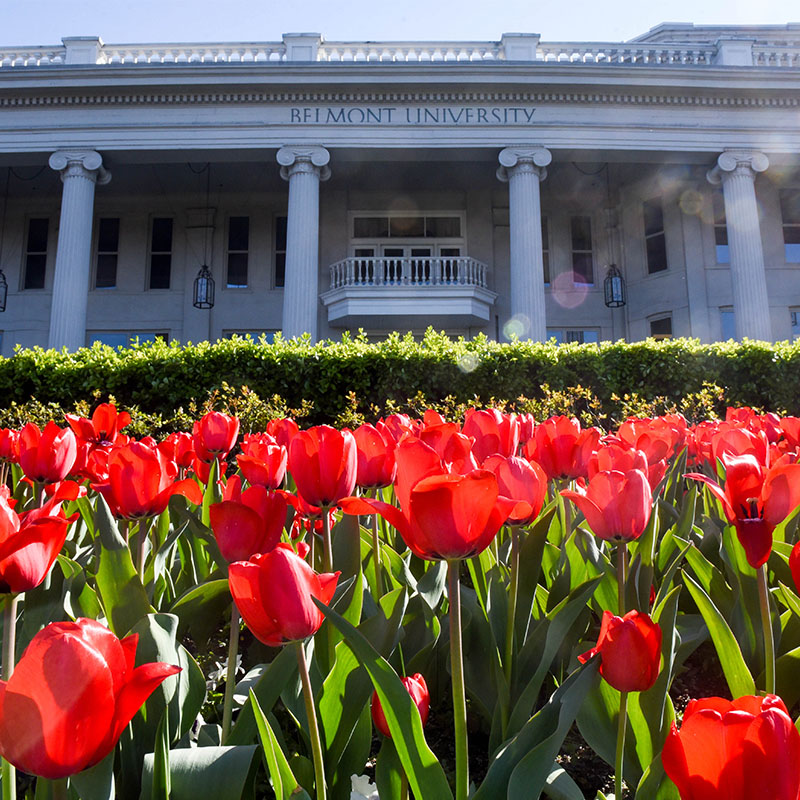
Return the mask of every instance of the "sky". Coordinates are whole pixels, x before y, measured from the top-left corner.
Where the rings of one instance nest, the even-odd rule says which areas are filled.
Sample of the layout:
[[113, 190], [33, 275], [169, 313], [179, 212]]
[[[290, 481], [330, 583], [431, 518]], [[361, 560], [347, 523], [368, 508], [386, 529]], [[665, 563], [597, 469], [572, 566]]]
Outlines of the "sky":
[[626, 0], [574, 0], [567, 2], [532, 0], [402, 0], [393, 3], [384, 0], [191, 0], [0, 0], [0, 45], [56, 45], [63, 36], [98, 35], [109, 44], [172, 42], [278, 42], [284, 32], [319, 32], [329, 41], [361, 41], [498, 40], [503, 32], [539, 32], [543, 41], [625, 41], [665, 21], [693, 22], [697, 24], [781, 24], [800, 21], [800, 3], [795, 0], [674, 0], [668, 4]]

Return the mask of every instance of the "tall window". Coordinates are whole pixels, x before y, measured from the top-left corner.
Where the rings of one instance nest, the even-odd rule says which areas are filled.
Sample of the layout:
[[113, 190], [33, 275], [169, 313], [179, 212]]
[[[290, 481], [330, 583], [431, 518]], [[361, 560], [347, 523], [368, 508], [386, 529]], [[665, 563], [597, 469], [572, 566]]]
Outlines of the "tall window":
[[572, 216], [571, 221], [572, 267], [574, 284], [594, 284], [591, 221], [590, 216]]
[[149, 289], [170, 289], [173, 234], [173, 218], [156, 217], [152, 219], [150, 250], [150, 266]]
[[24, 260], [24, 268], [23, 289], [42, 289], [45, 285], [45, 281], [47, 254], [49, 226], [49, 218], [30, 218], [28, 222]]
[[785, 259], [787, 263], [800, 263], [800, 190], [782, 190], [780, 194], [780, 199], [783, 227], [783, 234], [785, 250]]
[[541, 225], [542, 247], [543, 262], [544, 284], [550, 284], [551, 279], [550, 275], [549, 242], [549, 233], [548, 218], [542, 215], [541, 220]]
[[227, 263], [227, 288], [246, 288], [248, 284], [249, 221], [249, 217], [245, 216], [229, 217], [228, 232]]
[[651, 319], [649, 323], [650, 331], [650, 336], [655, 339], [668, 339], [672, 337], [672, 320], [671, 315], [659, 318]]
[[648, 275], [667, 270], [667, 256], [662, 202], [659, 198], [643, 202], [644, 227]]
[[721, 191], [713, 192], [714, 231], [715, 240], [716, 264], [730, 264], [730, 259], [727, 225], [724, 204], [724, 199]]
[[599, 331], [595, 329], [555, 329], [547, 328], [547, 339], [555, 339], [556, 343], [560, 344], [569, 343], [577, 343], [581, 344], [588, 343], [599, 343]]
[[277, 288], [284, 287], [285, 283], [286, 249], [287, 241], [287, 226], [288, 218], [285, 216], [277, 216], [275, 220], [274, 255], [274, 286]]
[[800, 339], [800, 308], [790, 308], [791, 336], [793, 341]]
[[734, 311], [732, 307], [720, 307], [721, 337], [723, 341], [736, 338]]
[[117, 268], [119, 245], [119, 218], [101, 218], [98, 223], [97, 257], [95, 275], [95, 289], [116, 287]]

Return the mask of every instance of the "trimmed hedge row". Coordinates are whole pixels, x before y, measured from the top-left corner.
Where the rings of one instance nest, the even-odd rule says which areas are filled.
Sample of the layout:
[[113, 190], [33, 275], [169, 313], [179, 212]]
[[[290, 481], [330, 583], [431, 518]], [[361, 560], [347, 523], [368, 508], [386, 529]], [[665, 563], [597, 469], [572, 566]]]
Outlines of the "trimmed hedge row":
[[177, 410], [200, 407], [223, 386], [246, 387], [258, 398], [273, 398], [275, 411], [302, 410], [309, 423], [329, 422], [409, 407], [409, 397], [425, 403], [487, 404], [505, 401], [529, 411], [517, 398], [528, 398], [530, 404], [558, 393], [581, 393], [598, 416], [618, 417], [625, 403], [658, 401], [677, 408], [683, 398], [714, 390], [717, 402], [750, 406], [800, 416], [800, 343], [728, 342], [705, 345], [689, 339], [559, 346], [534, 342], [497, 343], [480, 336], [471, 341], [455, 340], [429, 330], [421, 343], [399, 333], [372, 344], [363, 336], [313, 344], [307, 339], [286, 341], [279, 338], [272, 344], [240, 338], [184, 346], [154, 342], [117, 350], [99, 344], [71, 353], [40, 349], [18, 350], [12, 358], [0, 360], [0, 407], [31, 402], [71, 408], [76, 402], [111, 397], [123, 407], [136, 407], [147, 414], [173, 417]]

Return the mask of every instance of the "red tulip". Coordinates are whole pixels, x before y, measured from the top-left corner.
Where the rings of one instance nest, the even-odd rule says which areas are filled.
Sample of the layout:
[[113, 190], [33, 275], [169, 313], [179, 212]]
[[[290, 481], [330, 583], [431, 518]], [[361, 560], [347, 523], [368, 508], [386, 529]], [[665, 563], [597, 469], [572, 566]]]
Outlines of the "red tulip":
[[292, 438], [289, 448], [289, 468], [299, 493], [308, 504], [327, 508], [337, 505], [341, 498], [353, 493], [357, 474], [357, 447], [352, 433], [348, 430], [339, 431], [329, 426], [321, 425], [300, 432]]
[[386, 425], [379, 422], [377, 426], [366, 424], [360, 426], [353, 433], [357, 448], [357, 475], [356, 484], [362, 488], [375, 488], [388, 486], [393, 483], [396, 471], [394, 452], [396, 443], [391, 433]]
[[279, 646], [291, 641], [300, 641], [315, 634], [325, 618], [312, 601], [312, 596], [328, 605], [333, 597], [340, 572], [317, 574], [287, 543], [280, 543], [268, 553], [255, 555], [248, 560], [232, 563], [229, 569], [229, 584], [231, 593], [241, 615], [256, 638], [270, 646]]
[[726, 470], [724, 491], [718, 484], [702, 474], [688, 473], [687, 477], [703, 482], [721, 503], [727, 520], [735, 526], [738, 538], [744, 549], [749, 564], [756, 569], [768, 561], [772, 546], [772, 535], [775, 527], [800, 505], [800, 464], [777, 462], [771, 469], [767, 469], [752, 455], [730, 456], [724, 453], [721, 458]]
[[41, 507], [19, 515], [13, 509], [14, 500], [9, 502], [7, 486], [0, 488], [0, 593], [18, 594], [34, 588], [43, 582], [65, 542], [70, 521], [61, 513], [61, 499], [54, 498]]
[[180, 671], [179, 667], [161, 663], [150, 663], [134, 668], [138, 636], [132, 635], [120, 641], [112, 632], [95, 620], [79, 619], [75, 622], [61, 622], [50, 624], [34, 636], [8, 682], [0, 682], [0, 754], [22, 771], [51, 779], [59, 779], [79, 772], [101, 761], [113, 748], [122, 732], [147, 698], [166, 678]]
[[7, 462], [17, 463], [19, 458], [19, 432], [12, 429], [0, 429], [0, 461]]
[[497, 480], [500, 494], [517, 501], [520, 507], [515, 507], [508, 519], [507, 524], [515, 526], [529, 525], [538, 515], [544, 502], [547, 490], [547, 477], [542, 469], [537, 464], [515, 456], [505, 457], [493, 454], [484, 461], [483, 468], [493, 473]]
[[479, 468], [479, 464], [472, 451], [473, 440], [461, 433], [458, 424], [444, 422], [428, 425], [419, 431], [419, 439], [433, 449], [441, 459], [445, 466], [447, 471], [459, 474], [465, 474]]
[[677, 787], [682, 800], [797, 800], [800, 793], [800, 735], [780, 698], [773, 694], [764, 697], [744, 696], [732, 701], [714, 697], [690, 701], [684, 714], [680, 732], [673, 721], [662, 752], [662, 762], [666, 773]]
[[397, 443], [408, 433], [410, 433], [417, 436], [422, 426], [420, 422], [416, 420], [412, 420], [408, 415], [400, 413], [395, 413], [387, 416], [382, 420]]
[[171, 495], [181, 494], [197, 505], [202, 503], [202, 493], [197, 483], [190, 478], [176, 482], [177, 466], [166, 458], [161, 450], [139, 442], [132, 442], [124, 446], [115, 448], [110, 452], [108, 462], [108, 482], [93, 485], [105, 498], [116, 517], [138, 519], [157, 515], [164, 511]]
[[475, 470], [465, 475], [448, 473], [435, 451], [419, 440], [405, 439], [398, 446], [395, 454], [398, 467], [395, 490], [401, 508], [369, 498], [349, 498], [341, 504], [345, 513], [360, 514], [379, 513], [400, 532], [407, 546], [419, 557], [427, 560], [467, 558], [482, 552], [489, 544], [518, 503], [500, 495], [497, 480], [492, 473], [485, 470]]
[[[401, 681], [409, 693], [420, 714], [422, 725], [426, 724], [429, 715], [430, 697], [426, 682], [422, 674], [417, 673], [412, 676], [401, 678]], [[392, 738], [381, 703], [376, 692], [372, 695], [371, 708], [372, 718], [376, 728], [385, 736]]]
[[527, 459], [538, 462], [550, 479], [586, 477], [589, 458], [599, 445], [600, 433], [596, 428], [582, 429], [577, 419], [559, 416], [547, 420], [535, 428], [533, 437], [524, 447], [523, 454]]
[[267, 424], [266, 433], [274, 438], [280, 446], [288, 449], [290, 442], [299, 431], [297, 423], [290, 418], [271, 419]]
[[214, 457], [223, 458], [234, 448], [239, 432], [239, 418], [229, 416], [220, 412], [210, 412], [194, 423], [193, 434], [195, 450], [200, 458], [207, 462], [213, 461]]
[[792, 577], [798, 594], [800, 594], [800, 541], [793, 546], [789, 559], [789, 565]]
[[286, 519], [288, 503], [282, 494], [268, 491], [262, 486], [251, 486], [242, 493], [239, 478], [234, 475], [226, 485], [225, 498], [222, 502], [212, 504], [209, 509], [211, 527], [217, 540], [223, 557], [229, 562], [248, 560], [253, 554], [269, 552], [280, 541]]
[[585, 488], [580, 485], [576, 491], [566, 490], [561, 491], [562, 496], [571, 499], [583, 513], [593, 533], [600, 539], [622, 541], [637, 539], [643, 532], [649, 520], [652, 508], [652, 493], [646, 475], [639, 470], [635, 469], [623, 473], [615, 470], [596, 473]]
[[77, 446], [75, 434], [70, 428], [62, 429], [55, 422], [49, 421], [42, 432], [35, 423], [28, 423], [22, 428], [19, 438], [19, 463], [26, 476], [36, 483], [51, 483], [63, 480], [70, 472], [75, 462], [77, 454]]
[[184, 432], [174, 432], [168, 436], [158, 444], [158, 448], [170, 461], [174, 461], [179, 468], [183, 470], [190, 468], [193, 464], [196, 455], [194, 448], [194, 440], [191, 434]]
[[481, 410], [469, 409], [466, 413], [462, 430], [463, 434], [474, 439], [472, 450], [477, 461], [480, 465], [491, 455], [497, 454], [507, 457], [516, 455], [520, 439], [520, 425], [518, 419], [513, 415], [505, 414], [497, 409], [489, 409]]
[[263, 486], [268, 489], [278, 489], [284, 481], [288, 460], [288, 452], [286, 447], [279, 445], [275, 439], [267, 433], [245, 435], [242, 444], [242, 455], [237, 456], [237, 463], [242, 474], [250, 484]]
[[608, 611], [604, 611], [597, 643], [594, 648], [579, 656], [579, 662], [584, 663], [597, 654], [601, 655], [600, 673], [609, 685], [621, 692], [644, 691], [652, 687], [658, 676], [660, 668], [662, 633], [659, 625], [651, 620], [649, 615], [632, 610], [623, 617], [615, 616]]
[[80, 417], [70, 414], [65, 414], [65, 418], [77, 437], [92, 445], [99, 446], [108, 446], [114, 443], [119, 432], [131, 422], [131, 418], [127, 411], [118, 412], [115, 406], [109, 403], [99, 404], [90, 419]]

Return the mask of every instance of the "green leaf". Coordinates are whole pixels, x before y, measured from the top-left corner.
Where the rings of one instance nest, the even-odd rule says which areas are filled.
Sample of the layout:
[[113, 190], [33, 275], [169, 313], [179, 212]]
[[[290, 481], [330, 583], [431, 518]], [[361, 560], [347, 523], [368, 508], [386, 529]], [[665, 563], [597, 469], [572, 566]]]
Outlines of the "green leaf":
[[554, 761], [582, 703], [597, 674], [598, 664], [596, 659], [592, 659], [569, 676], [554, 693], [544, 707], [528, 720], [521, 730], [507, 742], [491, 764], [486, 777], [472, 800], [496, 800], [500, 798], [536, 798], [542, 792], [551, 773]]
[[733, 697], [755, 694], [755, 682], [745, 662], [739, 645], [725, 619], [704, 589], [683, 570], [685, 583], [707, 625], [729, 687]]
[[169, 611], [179, 617], [179, 635], [189, 632], [197, 647], [203, 647], [213, 632], [217, 629], [221, 617], [232, 602], [227, 578], [205, 582], [192, 588], [175, 601]]
[[[245, 795], [252, 796], [258, 761], [255, 757], [258, 749], [256, 745], [243, 746], [205, 747], [177, 749], [169, 752], [171, 784], [171, 800], [237, 800]], [[144, 756], [141, 800], [157, 800], [152, 796], [151, 789], [155, 755], [151, 753]]]
[[70, 785], [78, 794], [81, 800], [114, 800], [115, 796], [114, 768], [115, 752], [115, 747], [103, 760], [89, 769], [85, 770], [70, 777], [69, 781]]
[[155, 742], [155, 750], [153, 756], [152, 784], [152, 797], [156, 800], [170, 800], [171, 784], [169, 749], [169, 707], [167, 706], [158, 727]]
[[387, 661], [380, 656], [365, 637], [339, 614], [315, 599], [315, 603], [326, 616], [340, 631], [362, 665], [366, 668], [381, 702], [390, 731], [413, 792], [419, 798], [434, 798], [441, 800], [453, 797], [441, 766], [425, 740], [418, 709], [398, 677]]
[[551, 800], [584, 800], [584, 795], [576, 783], [562, 767], [556, 763], [554, 763], [551, 771], [547, 778], [543, 793]]
[[270, 724], [260, 706], [255, 694], [251, 688], [249, 698], [257, 726], [266, 768], [269, 773], [277, 800], [306, 800], [310, 796], [300, 786], [293, 773], [286, 757]]
[[99, 566], [96, 577], [97, 586], [110, 628], [118, 637], [123, 637], [145, 616], [154, 611], [150, 604], [144, 587], [133, 564], [129, 547], [121, 535], [105, 499], [99, 494], [97, 501], [95, 524], [100, 544]]
[[388, 737], [383, 737], [382, 745], [377, 757], [375, 772], [377, 789], [381, 800], [403, 800], [402, 787], [404, 774], [402, 766], [392, 739]]

